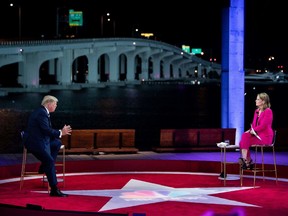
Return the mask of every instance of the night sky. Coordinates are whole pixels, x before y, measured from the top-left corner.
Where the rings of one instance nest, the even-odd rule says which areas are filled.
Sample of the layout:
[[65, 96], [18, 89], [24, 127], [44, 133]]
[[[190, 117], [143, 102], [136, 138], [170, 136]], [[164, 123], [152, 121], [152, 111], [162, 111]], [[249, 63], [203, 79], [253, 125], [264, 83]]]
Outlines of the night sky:
[[[60, 30], [58, 30], [61, 34], [61, 20], [64, 20], [63, 15], [70, 9], [83, 12], [84, 23], [82, 27], [78, 27], [73, 29], [77, 34], [77, 38], [94, 38], [101, 37], [101, 16], [109, 12], [115, 23], [115, 37], [131, 37], [136, 35], [134, 31], [137, 27], [140, 32], [150, 32], [154, 34], [156, 40], [162, 41], [179, 47], [183, 44], [188, 45], [192, 48], [202, 48], [211, 57], [215, 57], [219, 59], [221, 56], [221, 16], [223, 7], [227, 6], [227, 0], [180, 0], [163, 4], [159, 2], [149, 0], [143, 1], [121, 1], [73, 0], [52, 0], [46, 1], [18, 0], [13, 2], [20, 5], [22, 14], [21, 19], [22, 39], [51, 39], [55, 38], [57, 30], [56, 26], [57, 8], [60, 21]], [[245, 63], [246, 67], [252, 67], [262, 61], [264, 61], [270, 56], [274, 56], [279, 64], [287, 65], [288, 56], [287, 51], [288, 45], [286, 25], [287, 19], [287, 11], [284, 0], [246, 0], [245, 29]], [[1, 15], [1, 24], [0, 39], [18, 39], [18, 9], [9, 7], [9, 1], [5, 0], [1, 0], [0, 5]], [[103, 24], [104, 34], [112, 33], [112, 26]]]

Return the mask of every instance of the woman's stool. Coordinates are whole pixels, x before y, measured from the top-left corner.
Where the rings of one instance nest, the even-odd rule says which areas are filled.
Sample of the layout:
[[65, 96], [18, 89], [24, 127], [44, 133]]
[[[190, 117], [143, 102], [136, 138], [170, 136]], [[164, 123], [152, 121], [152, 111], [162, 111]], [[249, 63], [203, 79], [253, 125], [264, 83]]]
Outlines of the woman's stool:
[[[277, 171], [276, 156], [275, 151], [276, 133], [277, 131], [275, 130], [272, 144], [258, 145], [253, 145], [250, 147], [255, 149], [254, 158], [254, 165], [253, 169], [247, 170], [241, 169], [240, 174], [240, 184], [242, 188], [243, 182], [243, 173], [246, 172], [251, 172], [254, 174], [253, 183], [254, 188], [255, 188], [256, 180], [256, 174], [258, 173], [262, 173], [262, 178], [264, 182], [265, 178], [265, 172], [274, 172], [275, 176], [275, 180], [277, 184], [278, 179], [277, 175]], [[273, 168], [269, 169], [265, 168], [264, 159], [264, 150], [266, 150], [269, 149], [272, 151], [273, 161]], [[258, 162], [257, 157], [257, 153], [259, 149], [261, 153], [261, 162]]]

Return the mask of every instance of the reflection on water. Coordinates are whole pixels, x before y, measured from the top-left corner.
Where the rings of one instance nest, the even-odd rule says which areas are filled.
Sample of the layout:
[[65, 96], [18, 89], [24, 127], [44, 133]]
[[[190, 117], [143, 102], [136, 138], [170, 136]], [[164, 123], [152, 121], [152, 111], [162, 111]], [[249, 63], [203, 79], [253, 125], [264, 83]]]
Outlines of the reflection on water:
[[[55, 128], [60, 128], [65, 124], [71, 124], [73, 128], [77, 129], [100, 128], [129, 128], [136, 129], [136, 146], [141, 150], [150, 150], [152, 146], [159, 144], [159, 130], [162, 128], [206, 128], [221, 127], [221, 87], [217, 84], [207, 86], [179, 85], [142, 85], [112, 86], [104, 88], [96, 88], [84, 89], [75, 91], [65, 90], [52, 91], [50, 93], [59, 99], [57, 110], [51, 116]], [[4, 97], [0, 97], [0, 145], [1, 147], [0, 152], [10, 152], [21, 151], [18, 134], [21, 129], [25, 128], [26, 122], [30, 112], [41, 104], [44, 93], [25, 93], [21, 94], [10, 94]], [[265, 91], [270, 94], [273, 111], [281, 109], [277, 103], [278, 97], [274, 87], [264, 86], [260, 86], [255, 89], [251, 86], [246, 86], [247, 93], [245, 97], [245, 118], [250, 119], [252, 110], [254, 109], [256, 94], [260, 91]], [[287, 89], [286, 85], [284, 89], [280, 88], [281, 91]]]

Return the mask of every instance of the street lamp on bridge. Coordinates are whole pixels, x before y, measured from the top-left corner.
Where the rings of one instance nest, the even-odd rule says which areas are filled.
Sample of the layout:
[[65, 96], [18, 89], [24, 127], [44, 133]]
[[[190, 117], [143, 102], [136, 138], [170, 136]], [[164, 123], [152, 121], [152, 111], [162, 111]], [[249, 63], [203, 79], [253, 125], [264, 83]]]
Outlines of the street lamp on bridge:
[[16, 5], [16, 6], [12, 3], [10, 3], [10, 7], [17, 7], [18, 9], [18, 39], [21, 40], [22, 38], [22, 12], [21, 5]]
[[104, 34], [104, 22], [112, 22], [113, 31], [113, 35], [114, 37], [116, 33], [115, 31], [116, 27], [116, 23], [114, 19], [112, 21], [111, 16], [109, 12], [107, 13], [105, 14], [107, 15], [102, 15], [101, 18], [101, 35], [103, 38]]

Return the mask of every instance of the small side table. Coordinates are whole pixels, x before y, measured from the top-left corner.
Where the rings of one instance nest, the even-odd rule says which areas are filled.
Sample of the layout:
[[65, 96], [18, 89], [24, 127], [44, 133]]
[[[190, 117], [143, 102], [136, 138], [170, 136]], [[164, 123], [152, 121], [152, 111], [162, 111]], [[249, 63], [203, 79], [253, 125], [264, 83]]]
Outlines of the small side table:
[[233, 177], [228, 177], [227, 174], [227, 164], [240, 164], [237, 162], [227, 162], [226, 159], [226, 153], [227, 149], [232, 149], [236, 150], [239, 149], [239, 146], [235, 145], [229, 145], [228, 143], [222, 142], [221, 143], [217, 143], [217, 145], [221, 150], [221, 173], [219, 179], [224, 180], [224, 186], [226, 186], [226, 180], [238, 180], [241, 178]]

